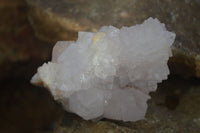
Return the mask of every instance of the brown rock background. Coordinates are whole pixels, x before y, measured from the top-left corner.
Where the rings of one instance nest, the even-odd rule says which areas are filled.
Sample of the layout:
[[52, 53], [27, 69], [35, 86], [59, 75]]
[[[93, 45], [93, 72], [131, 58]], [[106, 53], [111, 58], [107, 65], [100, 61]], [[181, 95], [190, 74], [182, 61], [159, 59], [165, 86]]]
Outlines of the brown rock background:
[[[10, 132], [17, 133], [29, 132], [52, 133], [97, 133], [137, 133], [135, 132], [153, 133], [157, 132], [162, 133], [178, 132], [183, 133], [200, 133], [200, 79], [200, 45], [200, 0], [116, 0], [17, 0], [0, 0], [0, 86], [0, 132], [5, 133]], [[158, 91], [151, 94], [152, 98], [149, 102], [149, 107], [147, 112], [146, 119], [136, 122], [127, 122], [113, 121], [104, 119], [98, 122], [85, 121], [75, 115], [65, 112], [59, 104], [55, 102], [47, 90], [32, 86], [29, 82], [31, 77], [42, 63], [49, 60], [51, 56], [51, 50], [56, 41], [61, 40], [76, 40], [78, 30], [91, 31], [97, 31], [102, 25], [113, 25], [117, 27], [126, 26], [130, 26], [142, 22], [150, 16], [158, 18], [161, 22], [165, 23], [168, 30], [174, 31], [177, 35], [175, 44], [173, 48], [174, 57], [169, 60], [170, 70], [172, 73], [168, 80], [159, 85]]]
[[34, 32], [28, 20], [27, 11], [27, 4], [22, 0], [0, 0], [0, 69], [0, 109], [0, 133], [8, 133], [12, 132], [15, 133], [32, 132], [46, 130], [50, 129], [58, 118], [61, 111], [57, 104], [53, 100], [49, 93], [45, 89], [37, 88], [31, 85], [30, 85], [29, 81], [38, 66], [42, 64], [42, 62], [50, 57], [50, 54], [52, 45], [39, 39], [35, 36]]

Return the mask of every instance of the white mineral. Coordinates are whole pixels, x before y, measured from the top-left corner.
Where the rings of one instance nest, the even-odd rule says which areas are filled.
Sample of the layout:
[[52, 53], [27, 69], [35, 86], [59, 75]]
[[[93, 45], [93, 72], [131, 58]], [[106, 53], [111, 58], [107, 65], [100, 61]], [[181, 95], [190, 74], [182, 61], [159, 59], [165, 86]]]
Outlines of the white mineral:
[[129, 27], [123, 27], [119, 29], [112, 26], [103, 26], [97, 33], [85, 32], [79, 32], [77, 42], [60, 41], [54, 46], [52, 57], [52, 61], [44, 64], [38, 68], [37, 72], [33, 77], [31, 81], [34, 84], [42, 84], [47, 88], [48, 88], [56, 100], [60, 101], [66, 110], [77, 114], [86, 120], [100, 118], [106, 118], [127, 121], [136, 121], [144, 118], [147, 108], [147, 101], [150, 97], [149, 92], [156, 90], [158, 83], [167, 78], [169, 71], [167, 64], [168, 59], [172, 55], [170, 47], [174, 41], [175, 37], [175, 34], [166, 30], [165, 25], [161, 23], [156, 19], [149, 18], [142, 24]]

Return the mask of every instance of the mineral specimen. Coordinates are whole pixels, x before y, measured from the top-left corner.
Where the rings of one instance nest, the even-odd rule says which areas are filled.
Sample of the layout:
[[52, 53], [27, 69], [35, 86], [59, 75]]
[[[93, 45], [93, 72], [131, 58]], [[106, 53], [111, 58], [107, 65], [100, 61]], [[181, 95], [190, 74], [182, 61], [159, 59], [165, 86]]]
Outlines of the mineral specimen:
[[48, 88], [56, 100], [62, 103], [63, 106], [67, 111], [75, 113], [87, 120], [106, 117], [105, 118], [127, 121], [136, 121], [144, 118], [147, 108], [147, 101], [150, 97], [149, 92], [156, 90], [158, 83], [167, 78], [169, 71], [167, 64], [168, 59], [172, 55], [170, 47], [173, 43], [175, 38], [175, 34], [166, 30], [165, 25], [161, 23], [156, 19], [149, 18], [142, 24], [130, 27], [123, 27], [119, 29], [112, 26], [103, 26], [97, 33], [83, 32], [78, 32], [78, 39], [76, 42], [62, 41], [57, 42], [53, 50], [52, 61], [44, 64], [38, 68], [37, 72], [33, 77], [31, 81], [34, 84], [41, 84]]

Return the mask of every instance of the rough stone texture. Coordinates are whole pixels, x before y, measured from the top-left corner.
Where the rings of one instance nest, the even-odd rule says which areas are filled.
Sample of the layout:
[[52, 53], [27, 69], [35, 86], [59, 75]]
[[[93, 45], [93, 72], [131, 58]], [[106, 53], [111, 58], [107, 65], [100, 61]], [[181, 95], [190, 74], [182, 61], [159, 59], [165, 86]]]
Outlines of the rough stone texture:
[[29, 81], [37, 66], [41, 64], [51, 53], [51, 46], [50, 44], [40, 40], [34, 36], [34, 32], [31, 27], [27, 18], [27, 6], [24, 0], [0, 0], [0, 69], [0, 107], [0, 133], [23, 133], [39, 131], [46, 131], [50, 130], [53, 125], [58, 118], [61, 114], [61, 108], [57, 107], [58, 106], [52, 99], [47, 91], [43, 89], [34, 87], [29, 83]]
[[[51, 51], [50, 46], [49, 44], [36, 38], [27, 18], [27, 10], [26, 3], [22, 0], [8, 0], [10, 1], [4, 0], [0, 0], [0, 17], [1, 15], [0, 22], [0, 65], [4, 64], [5, 63], [21, 61], [25, 61], [31, 58], [36, 58], [45, 59], [49, 56]], [[3, 68], [2, 65], [1, 68]], [[3, 72], [3, 70], [0, 71]], [[37, 49], [39, 48], [40, 50]]]
[[[29, 19], [35, 31], [37, 36], [43, 40], [56, 43], [55, 42], [59, 40], [67, 40], [76, 39], [77, 35], [76, 32], [80, 30], [89, 31], [95, 31], [104, 25], [113, 25], [117, 27], [134, 25], [142, 22], [149, 17], [155, 17], [162, 21], [161, 22], [165, 23], [168, 30], [176, 31], [177, 36], [175, 45], [173, 49], [175, 57], [169, 62], [174, 73], [183, 75], [186, 77], [195, 76], [200, 77], [199, 63], [200, 45], [200, 22], [197, 20], [200, 20], [200, 0], [184, 0], [186, 1], [178, 0], [174, 1], [170, 0], [162, 0], [164, 1], [156, 0], [122, 0], [76, 0], [61, 0], [58, 2], [55, 0], [27, 0], [29, 7]], [[185, 71], [192, 69], [192, 73], [185, 74]], [[193, 65], [189, 65], [191, 61]]]

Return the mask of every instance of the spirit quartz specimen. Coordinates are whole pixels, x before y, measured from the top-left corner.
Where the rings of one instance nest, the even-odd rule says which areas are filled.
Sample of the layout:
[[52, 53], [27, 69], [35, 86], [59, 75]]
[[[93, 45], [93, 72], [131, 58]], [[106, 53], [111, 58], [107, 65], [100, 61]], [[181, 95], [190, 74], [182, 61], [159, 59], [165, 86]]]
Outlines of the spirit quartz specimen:
[[57, 101], [61, 102], [65, 110], [75, 113], [87, 120], [99, 118], [106, 118], [127, 121], [136, 121], [144, 118], [147, 108], [147, 100], [150, 99], [149, 92], [156, 90], [158, 83], [167, 78], [169, 71], [167, 64], [168, 59], [172, 55], [170, 47], [173, 43], [175, 38], [175, 34], [166, 30], [165, 25], [159, 22], [157, 19], [149, 18], [142, 24], [129, 27], [123, 27], [119, 29], [112, 26], [103, 26], [97, 33], [87, 32], [78, 32], [78, 39], [76, 42], [70, 41], [61, 41], [57, 42], [53, 50], [52, 57], [52, 61], [44, 64], [38, 68], [37, 72], [32, 78], [31, 83], [38, 85], [40, 84], [49, 89], [52, 94]]

